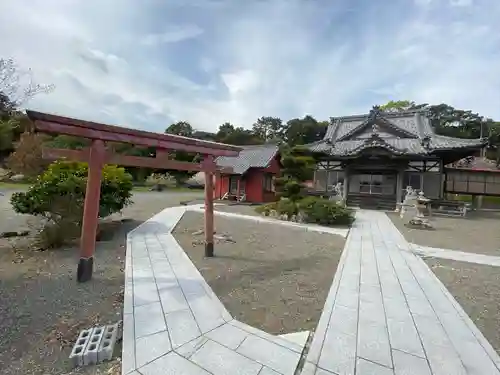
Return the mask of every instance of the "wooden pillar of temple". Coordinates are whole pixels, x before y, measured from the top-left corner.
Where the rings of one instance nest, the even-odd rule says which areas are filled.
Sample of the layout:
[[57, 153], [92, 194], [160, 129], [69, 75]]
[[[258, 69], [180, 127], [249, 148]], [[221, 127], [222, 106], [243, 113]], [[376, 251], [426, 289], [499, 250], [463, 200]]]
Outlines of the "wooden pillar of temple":
[[239, 201], [240, 195], [241, 181], [241, 177], [238, 177], [237, 184], [237, 191], [236, 200]]
[[343, 199], [345, 205], [347, 205], [348, 195], [349, 194], [350, 182], [349, 180], [351, 176], [350, 175], [350, 170], [348, 166], [346, 166], [344, 170], [344, 176], [343, 191], [343, 195], [342, 199]]
[[102, 169], [105, 157], [105, 146], [103, 140], [93, 140], [90, 150], [90, 156], [88, 164], [88, 174], [85, 198], [80, 244], [80, 257], [77, 270], [77, 278], [78, 282], [86, 282], [92, 278], [96, 237], [98, 222]]
[[396, 189], [396, 204], [401, 204], [404, 198], [403, 195], [403, 190], [407, 187], [403, 186], [404, 182], [404, 176], [405, 170], [400, 168], [397, 172]]
[[[218, 197], [216, 197], [220, 200], [222, 197], [222, 186], [224, 177], [220, 172], [216, 174], [216, 183], [218, 180], [218, 185], [219, 189], [218, 190]], [[217, 187], [217, 182], [216, 185]]]
[[205, 190], [205, 257], [214, 257], [214, 217], [213, 206], [214, 208], [213, 199], [214, 194], [213, 183], [213, 179], [215, 167], [214, 159], [212, 155], [207, 155], [204, 160]]

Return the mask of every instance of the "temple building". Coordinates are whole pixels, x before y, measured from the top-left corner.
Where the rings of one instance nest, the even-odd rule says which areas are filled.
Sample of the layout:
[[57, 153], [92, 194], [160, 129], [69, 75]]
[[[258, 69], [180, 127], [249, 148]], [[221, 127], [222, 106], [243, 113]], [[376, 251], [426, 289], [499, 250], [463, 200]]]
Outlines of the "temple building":
[[314, 153], [318, 161], [314, 180], [315, 190], [327, 194], [332, 191], [338, 182], [343, 182], [343, 193], [348, 205], [366, 208], [395, 209], [396, 203], [402, 201], [406, 187], [411, 186], [415, 189], [423, 192], [428, 198], [442, 199], [445, 189], [445, 166], [458, 160], [475, 154], [488, 143], [486, 139], [462, 139], [439, 135], [435, 133], [425, 110], [415, 110], [400, 112], [382, 112], [375, 106], [368, 114], [333, 118], [323, 139], [306, 146], [310, 151]]

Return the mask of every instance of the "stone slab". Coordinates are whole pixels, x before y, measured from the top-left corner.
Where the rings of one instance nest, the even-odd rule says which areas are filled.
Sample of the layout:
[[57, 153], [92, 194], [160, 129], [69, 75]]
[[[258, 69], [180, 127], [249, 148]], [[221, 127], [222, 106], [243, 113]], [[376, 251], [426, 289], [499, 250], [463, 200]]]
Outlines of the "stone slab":
[[237, 352], [245, 356], [282, 374], [293, 374], [300, 359], [301, 355], [285, 347], [276, 344], [254, 335], [249, 335], [237, 349]]
[[210, 340], [190, 357], [190, 361], [191, 361], [213, 374], [222, 375], [257, 375], [263, 367], [260, 363], [250, 359], [213, 341]]

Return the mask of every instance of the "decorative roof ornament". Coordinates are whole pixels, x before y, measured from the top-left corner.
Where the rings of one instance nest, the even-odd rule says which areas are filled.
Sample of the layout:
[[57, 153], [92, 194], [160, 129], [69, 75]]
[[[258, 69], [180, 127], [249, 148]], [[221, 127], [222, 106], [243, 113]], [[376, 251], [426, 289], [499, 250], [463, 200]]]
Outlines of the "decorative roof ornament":
[[405, 153], [408, 151], [406, 148], [400, 149], [393, 146], [389, 144], [382, 138], [381, 138], [379, 134], [373, 131], [370, 138], [365, 139], [363, 143], [357, 147], [346, 153], [349, 155], [353, 155], [358, 154], [364, 150], [371, 148], [382, 148], [396, 155], [400, 155]]
[[372, 128], [372, 134], [377, 134], [378, 136], [379, 131], [379, 127], [377, 123], [373, 123]]
[[423, 148], [427, 150], [430, 149], [430, 145], [431, 139], [430, 135], [426, 134], [421, 140], [421, 144]]
[[380, 108], [379, 106], [373, 106], [372, 109], [371, 109], [368, 117], [370, 121], [374, 121], [381, 113]]

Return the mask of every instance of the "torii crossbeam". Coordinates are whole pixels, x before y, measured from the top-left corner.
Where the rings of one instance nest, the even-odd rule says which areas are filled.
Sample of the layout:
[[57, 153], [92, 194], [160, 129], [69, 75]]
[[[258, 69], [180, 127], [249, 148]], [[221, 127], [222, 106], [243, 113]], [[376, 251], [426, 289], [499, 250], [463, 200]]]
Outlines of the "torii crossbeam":
[[[52, 160], [63, 158], [74, 161], [87, 162], [89, 166], [83, 216], [83, 222], [80, 241], [80, 257], [77, 269], [77, 280], [82, 283], [92, 278], [100, 195], [102, 169], [105, 164], [115, 164], [125, 166], [145, 167], [159, 169], [170, 169], [194, 171], [203, 171], [205, 175], [205, 256], [210, 257], [214, 256], [213, 226], [213, 174], [221, 172], [230, 173], [230, 168], [217, 168], [213, 158], [220, 156], [237, 156], [241, 150], [241, 147], [168, 134], [156, 133], [122, 127], [108, 125], [49, 114], [28, 110], [27, 115], [34, 124], [36, 131], [51, 134], [60, 134], [90, 139], [92, 143], [90, 147], [82, 150], [54, 149], [43, 149], [43, 157]], [[142, 147], [156, 147], [156, 157], [139, 157], [116, 154], [106, 148], [105, 142], [113, 142], [126, 143]], [[168, 160], [168, 151], [183, 151], [203, 155], [203, 160], [200, 164]]]

